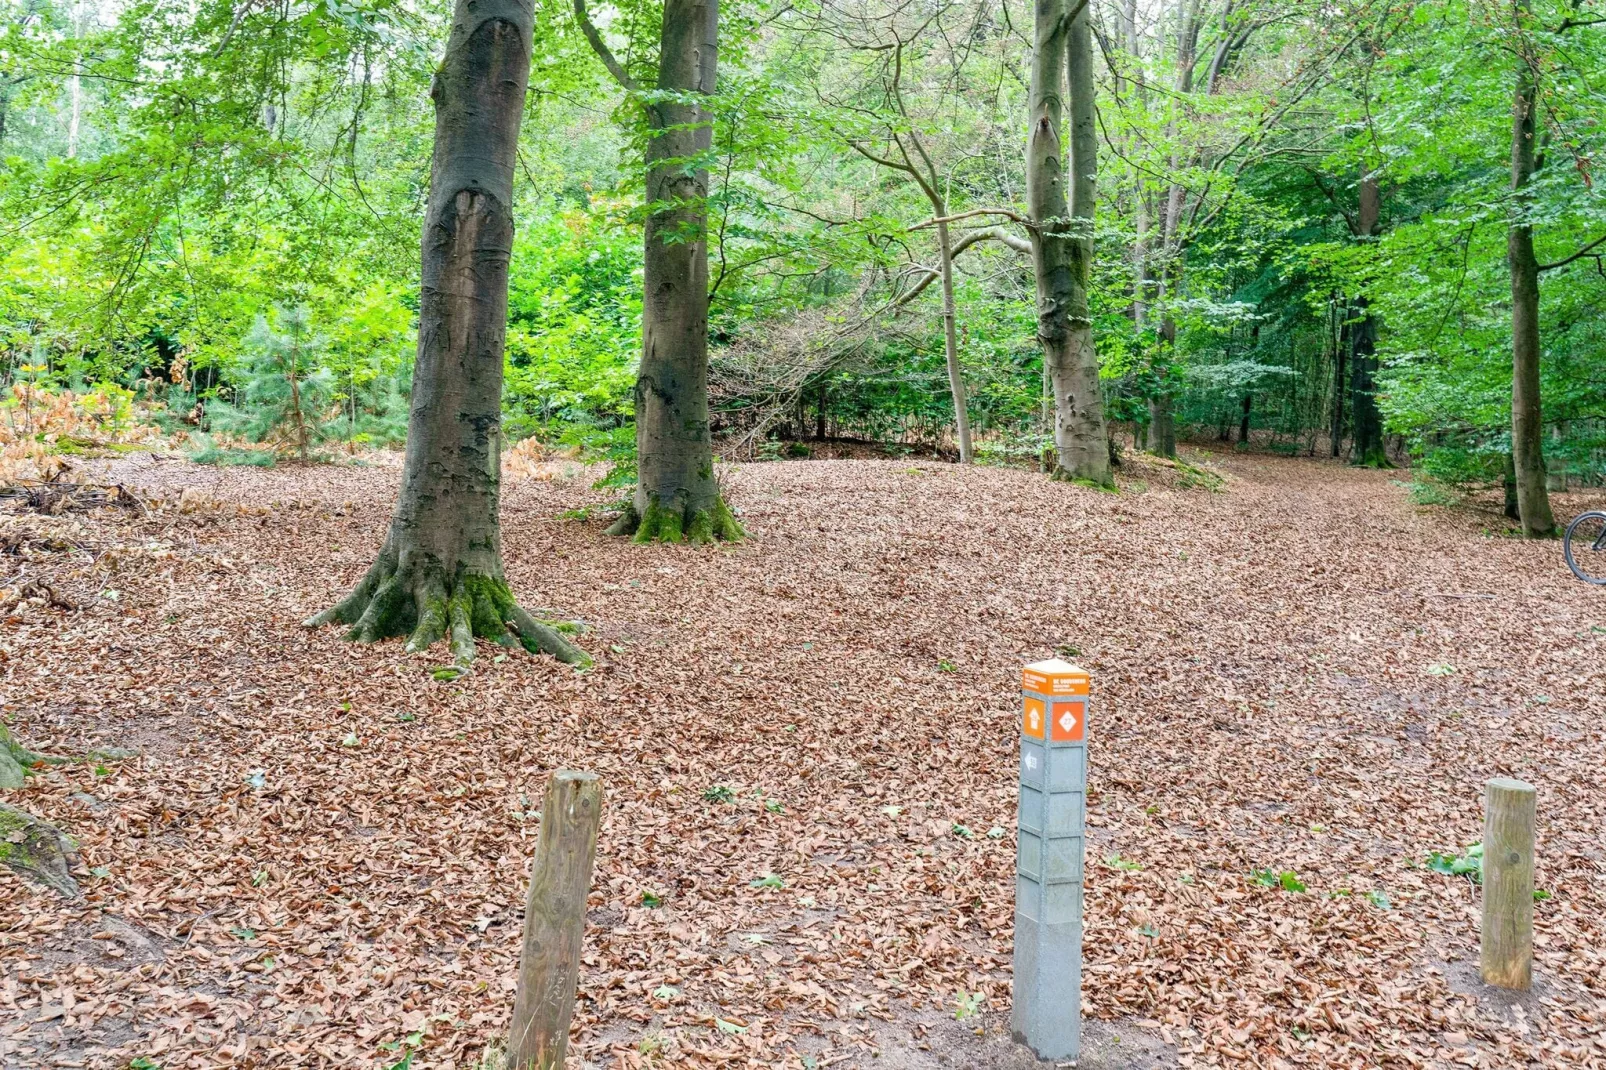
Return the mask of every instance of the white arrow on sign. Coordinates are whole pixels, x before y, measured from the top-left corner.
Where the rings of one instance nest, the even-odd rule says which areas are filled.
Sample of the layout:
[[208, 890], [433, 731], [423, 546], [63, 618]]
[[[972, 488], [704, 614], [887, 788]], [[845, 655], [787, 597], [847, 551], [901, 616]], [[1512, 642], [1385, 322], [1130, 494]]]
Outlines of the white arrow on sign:
[[1030, 726], [1032, 731], [1036, 732], [1040, 731], [1040, 714], [1038, 710], [1034, 709], [1030, 711]]

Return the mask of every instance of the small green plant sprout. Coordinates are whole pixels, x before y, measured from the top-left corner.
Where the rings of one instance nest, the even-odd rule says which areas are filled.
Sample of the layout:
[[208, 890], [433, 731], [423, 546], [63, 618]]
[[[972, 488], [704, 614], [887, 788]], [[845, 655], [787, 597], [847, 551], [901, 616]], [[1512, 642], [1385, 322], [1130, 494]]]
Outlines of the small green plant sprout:
[[1429, 853], [1426, 863], [1427, 868], [1435, 872], [1456, 876], [1464, 876], [1474, 883], [1481, 883], [1483, 849], [1481, 843], [1470, 844], [1463, 852], [1457, 854], [1435, 851]]
[[742, 935], [743, 942], [752, 945], [767, 945], [772, 942], [769, 936], [762, 933], [746, 933]]
[[145, 1056], [140, 1056], [135, 1058], [128, 1063], [129, 1070], [162, 1070], [161, 1064], [150, 1058]]
[[749, 882], [751, 888], [785, 889], [785, 884], [783, 878], [775, 873], [766, 873], [765, 875]]
[[654, 1032], [642, 1037], [637, 1046], [639, 1054], [650, 1056], [662, 1052], [667, 1045], [661, 1034]]
[[559, 520], [584, 522], [590, 519], [594, 507], [589, 505], [564, 510], [557, 515]]
[[652, 993], [652, 998], [661, 1002], [672, 1002], [680, 993], [680, 989], [674, 985], [664, 984], [655, 988]]
[[1392, 903], [1388, 895], [1380, 889], [1372, 889], [1367, 892], [1366, 898], [1371, 905], [1379, 909], [1387, 910], [1392, 908]]
[[951, 660], [946, 658], [939, 659], [938, 666], [939, 671], [947, 673], [953, 673], [957, 672], [957, 664]]
[[1454, 675], [1457, 671], [1456, 667], [1450, 663], [1442, 662], [1429, 664], [1424, 670], [1427, 674], [1437, 676], [1445, 676]]
[[984, 994], [980, 992], [969, 993], [962, 990], [957, 994], [955, 1020], [961, 1020], [978, 1015], [985, 1000]]
[[785, 808], [783, 803], [776, 799], [770, 798], [764, 801], [764, 808], [767, 812], [774, 813], [783, 813]]
[[1276, 888], [1289, 892], [1303, 892], [1307, 890], [1306, 884], [1302, 882], [1295, 871], [1273, 871], [1269, 869], [1255, 869], [1251, 875], [1252, 882], [1261, 887]]
[[1007, 830], [999, 826], [994, 826], [989, 828], [986, 834], [987, 838], [995, 840], [999, 840], [1004, 839], [1007, 835]]
[[715, 1026], [720, 1033], [728, 1035], [740, 1035], [748, 1032], [749, 1027], [717, 1017], [715, 1019]]
[[1150, 938], [1158, 938], [1160, 934], [1158, 928], [1149, 922], [1139, 927], [1138, 931], [1140, 935]]
[[881, 812], [890, 818], [897, 818], [903, 811], [904, 807], [896, 805], [885, 805], [880, 808]]
[[663, 899], [660, 895], [648, 890], [642, 890], [641, 895], [642, 905], [647, 908], [654, 909], [661, 907], [663, 903]]
[[1105, 860], [1105, 865], [1112, 869], [1130, 872], [1143, 870], [1142, 864], [1135, 861], [1125, 859], [1117, 853], [1109, 855]]
[[1532, 894], [1535, 902], [1541, 902], [1553, 898], [1553, 893], [1547, 889], [1535, 888]]
[[725, 804], [734, 803], [735, 795], [732, 789], [724, 785], [712, 785], [703, 791], [702, 797], [705, 801]]
[[974, 832], [969, 827], [957, 822], [951, 824], [950, 830], [951, 834], [963, 839], [970, 839], [974, 838]]
[[397, 713], [395, 718], [398, 723], [411, 723], [417, 721], [417, 715], [411, 711], [402, 711]]
[[257, 935], [255, 931], [249, 928], [236, 926], [230, 928], [229, 932], [238, 939], [242, 941], [249, 941], [254, 939]]
[[342, 741], [341, 746], [349, 748], [359, 747], [360, 741], [354, 730], [346, 734]]

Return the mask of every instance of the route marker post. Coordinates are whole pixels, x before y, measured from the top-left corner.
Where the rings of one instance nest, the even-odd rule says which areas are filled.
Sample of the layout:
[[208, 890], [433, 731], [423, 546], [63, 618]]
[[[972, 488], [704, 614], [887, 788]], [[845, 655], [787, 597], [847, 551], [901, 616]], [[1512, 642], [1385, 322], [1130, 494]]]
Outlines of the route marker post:
[[1086, 735], [1090, 680], [1086, 671], [1057, 658], [1025, 666], [1023, 673], [1011, 1031], [1015, 1040], [1028, 1046], [1040, 1059], [1075, 1060], [1080, 1052], [1085, 798], [1087, 778]]

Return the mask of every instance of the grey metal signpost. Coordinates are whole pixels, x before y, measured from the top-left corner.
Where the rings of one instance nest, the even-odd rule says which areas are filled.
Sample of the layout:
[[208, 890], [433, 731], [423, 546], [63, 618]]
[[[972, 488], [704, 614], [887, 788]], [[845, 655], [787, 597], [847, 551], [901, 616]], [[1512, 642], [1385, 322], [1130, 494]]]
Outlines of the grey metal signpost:
[[1085, 671], [1056, 658], [1026, 666], [1022, 678], [1023, 708], [1022, 714], [1011, 1029], [1014, 1037], [1044, 1059], [1073, 1060], [1079, 1056], [1081, 1025], [1081, 971], [1086, 781], [1086, 721], [1090, 678]]

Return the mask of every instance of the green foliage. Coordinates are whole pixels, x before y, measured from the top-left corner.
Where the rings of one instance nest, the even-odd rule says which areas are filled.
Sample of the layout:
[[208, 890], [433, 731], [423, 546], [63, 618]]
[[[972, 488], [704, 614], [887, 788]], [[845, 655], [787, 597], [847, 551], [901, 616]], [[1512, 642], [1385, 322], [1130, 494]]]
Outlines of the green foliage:
[[1483, 850], [1481, 843], [1469, 845], [1463, 852], [1453, 853], [1434, 851], [1429, 853], [1425, 867], [1435, 872], [1458, 876], [1465, 876], [1474, 883], [1481, 883]]
[[1305, 892], [1307, 887], [1295, 871], [1273, 871], [1269, 869], [1255, 869], [1251, 875], [1252, 882], [1260, 887], [1276, 888], [1289, 892]]

